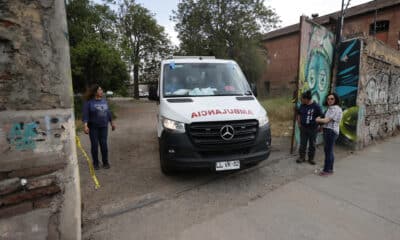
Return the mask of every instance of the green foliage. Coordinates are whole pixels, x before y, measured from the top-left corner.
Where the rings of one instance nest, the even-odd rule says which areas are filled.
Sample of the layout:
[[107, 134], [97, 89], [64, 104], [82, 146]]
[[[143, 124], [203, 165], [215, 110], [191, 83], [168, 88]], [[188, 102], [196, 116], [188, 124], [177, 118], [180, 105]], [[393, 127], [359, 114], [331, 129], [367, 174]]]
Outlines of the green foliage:
[[261, 104], [267, 111], [271, 126], [272, 135], [280, 137], [281, 136], [288, 136], [292, 133], [294, 112], [293, 111], [294, 104], [292, 103], [292, 99], [288, 94], [287, 96], [283, 96], [269, 99], [261, 101]]
[[261, 101], [262, 106], [267, 110], [269, 118], [274, 121], [276, 122], [283, 121], [291, 121], [293, 118], [293, 109], [294, 103], [293, 105], [291, 97], [287, 96], [283, 96], [281, 97], [273, 98]]
[[177, 11], [174, 11], [172, 18], [176, 23], [175, 27], [179, 34], [181, 53], [189, 55], [211, 55], [221, 58], [228, 58], [236, 60], [243, 69], [244, 73], [251, 82], [255, 82], [261, 74], [265, 64], [264, 61], [265, 55], [259, 44], [263, 33], [269, 30], [279, 22], [279, 18], [273, 10], [265, 6], [264, 0], [233, 0], [229, 1], [219, 0], [183, 0], [178, 5]]
[[82, 112], [83, 104], [83, 100], [82, 96], [74, 96], [74, 111], [75, 119], [82, 119]]
[[72, 75], [74, 83], [74, 89], [79, 90], [84, 90], [86, 86], [94, 83], [98, 83], [106, 90], [116, 91], [125, 88], [126, 83], [129, 79], [125, 63], [121, 60], [120, 53], [101, 40], [95, 39], [85, 39], [76, 46], [71, 48], [71, 59]]
[[71, 63], [74, 92], [83, 92], [91, 83], [99, 83], [106, 90], [118, 91], [122, 92], [129, 78], [127, 68], [125, 63], [121, 57], [121, 53], [118, 49], [116, 43], [118, 36], [116, 25], [116, 14], [106, 5], [93, 4], [88, 0], [69, 0], [67, 6], [67, 19], [68, 23], [71, 54]]
[[133, 78], [139, 81], [134, 81], [134, 96], [137, 100], [139, 97], [139, 93], [138, 89], [139, 82], [151, 82], [157, 79], [160, 61], [171, 53], [172, 50], [171, 45], [166, 35], [162, 26], [158, 25], [151, 12], [147, 9], [131, 0], [123, 0], [119, 2], [119, 28], [121, 32], [121, 37], [122, 41], [121, 46], [123, 50], [124, 58], [129, 64], [133, 71]]

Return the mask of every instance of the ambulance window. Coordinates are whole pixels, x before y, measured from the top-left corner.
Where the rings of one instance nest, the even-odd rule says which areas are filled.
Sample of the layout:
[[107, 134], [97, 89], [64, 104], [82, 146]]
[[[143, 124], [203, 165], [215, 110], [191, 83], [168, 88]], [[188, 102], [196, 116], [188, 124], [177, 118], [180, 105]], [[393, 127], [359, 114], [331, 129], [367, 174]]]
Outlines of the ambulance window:
[[238, 66], [232, 63], [191, 63], [171, 64], [164, 64], [163, 81], [163, 96], [168, 97], [190, 96], [194, 97], [207, 96], [216, 96], [243, 95], [249, 92], [250, 88], [243, 74]]

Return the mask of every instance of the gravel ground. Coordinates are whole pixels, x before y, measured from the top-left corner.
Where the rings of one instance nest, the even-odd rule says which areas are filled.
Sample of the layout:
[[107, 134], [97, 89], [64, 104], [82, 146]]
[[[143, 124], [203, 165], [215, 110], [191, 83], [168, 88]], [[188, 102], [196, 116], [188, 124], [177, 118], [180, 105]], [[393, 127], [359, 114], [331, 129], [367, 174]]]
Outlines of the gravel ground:
[[[215, 215], [244, 204], [261, 197], [278, 187], [315, 171], [319, 167], [306, 164], [299, 165], [294, 162], [296, 156], [289, 154], [290, 146], [290, 137], [273, 138], [271, 156], [265, 161], [254, 167], [237, 172], [214, 173], [205, 171], [182, 173], [172, 177], [165, 176], [160, 172], [159, 163], [156, 124], [157, 105], [153, 102], [143, 100], [139, 101], [116, 101], [118, 108], [116, 124], [117, 130], [109, 134], [109, 154], [111, 169], [107, 170], [103, 169], [96, 172], [101, 185], [101, 189], [95, 190], [87, 165], [80, 153], [79, 155], [83, 211], [84, 237], [88, 239], [120, 239], [114, 235], [107, 235], [103, 230], [106, 226], [119, 232], [122, 240], [124, 232], [129, 233], [129, 228], [119, 229], [126, 225], [116, 224], [125, 221], [130, 224], [137, 218], [141, 219], [137, 227], [144, 227], [140, 232], [138, 239], [160, 239], [168, 236], [173, 238], [176, 228], [182, 229]], [[168, 214], [175, 214], [181, 220], [165, 229], [162, 234], [156, 231], [153, 236], [146, 228], [144, 224], [149, 224], [153, 221], [161, 223]], [[352, 152], [342, 148], [337, 148], [336, 155], [338, 160]], [[88, 154], [90, 150], [88, 136], [81, 134], [81, 139]], [[322, 165], [322, 146], [317, 148], [317, 164]], [[154, 217], [147, 217], [150, 213]], [[129, 216], [129, 220], [124, 219]]]

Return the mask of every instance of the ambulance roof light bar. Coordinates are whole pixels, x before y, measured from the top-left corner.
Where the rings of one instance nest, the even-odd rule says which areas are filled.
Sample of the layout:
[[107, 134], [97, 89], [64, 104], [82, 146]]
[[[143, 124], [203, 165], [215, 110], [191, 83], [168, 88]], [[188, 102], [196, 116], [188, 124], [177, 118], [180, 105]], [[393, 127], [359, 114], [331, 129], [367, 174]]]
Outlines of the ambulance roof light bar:
[[201, 60], [204, 59], [215, 59], [215, 56], [173, 56], [172, 59], [195, 59], [197, 58]]

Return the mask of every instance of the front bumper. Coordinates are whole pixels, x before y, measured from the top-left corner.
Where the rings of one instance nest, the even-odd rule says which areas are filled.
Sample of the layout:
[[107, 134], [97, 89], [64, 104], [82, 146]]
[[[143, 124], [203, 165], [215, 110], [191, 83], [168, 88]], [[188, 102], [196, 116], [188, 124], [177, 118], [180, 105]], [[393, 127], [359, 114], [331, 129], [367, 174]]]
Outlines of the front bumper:
[[185, 169], [202, 168], [215, 170], [216, 162], [239, 160], [242, 168], [246, 166], [255, 164], [268, 158], [271, 150], [271, 133], [269, 124], [259, 128], [255, 141], [250, 145], [239, 147], [233, 147], [225, 146], [209, 149], [199, 148], [194, 145], [187, 133], [176, 133], [168, 131], [164, 131], [159, 139], [160, 147], [160, 153], [164, 154], [165, 163], [175, 169]]

